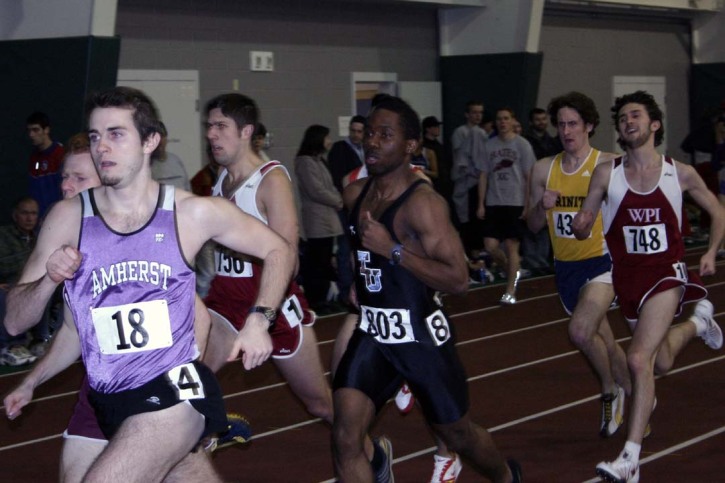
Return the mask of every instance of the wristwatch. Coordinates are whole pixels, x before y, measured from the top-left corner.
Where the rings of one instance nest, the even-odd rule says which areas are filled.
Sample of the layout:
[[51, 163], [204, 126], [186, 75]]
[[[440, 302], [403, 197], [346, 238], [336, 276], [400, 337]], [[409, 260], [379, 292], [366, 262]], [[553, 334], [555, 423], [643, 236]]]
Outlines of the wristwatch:
[[393, 265], [399, 265], [402, 259], [402, 255], [403, 245], [399, 244], [397, 244], [392, 248], [390, 256], [390, 264]]
[[271, 307], [261, 306], [254, 306], [249, 309], [248, 313], [261, 313], [268, 320], [269, 324], [269, 331], [274, 327], [275, 321], [277, 317], [277, 311]]

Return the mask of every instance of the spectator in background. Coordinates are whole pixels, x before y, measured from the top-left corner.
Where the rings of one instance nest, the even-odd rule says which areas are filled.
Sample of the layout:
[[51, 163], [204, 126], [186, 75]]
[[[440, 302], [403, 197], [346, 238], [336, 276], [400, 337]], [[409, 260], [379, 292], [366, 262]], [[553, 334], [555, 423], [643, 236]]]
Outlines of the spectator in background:
[[[536, 275], [552, 274], [552, 267], [551, 244], [548, 232], [544, 229], [535, 234], [526, 226], [524, 230], [524, 235], [522, 241], [522, 251], [523, 255], [522, 266]], [[522, 135], [531, 145], [537, 160], [553, 156], [561, 152], [563, 148], [558, 136], [552, 136], [547, 132], [548, 122], [548, 115], [545, 110], [537, 107], [529, 111], [529, 129]]]
[[335, 187], [325, 157], [332, 144], [329, 135], [329, 128], [319, 125], [312, 125], [306, 129], [294, 165], [301, 205], [302, 225], [305, 234], [306, 242], [301, 259], [300, 272], [304, 289], [310, 306], [321, 315], [331, 313], [334, 307], [327, 303], [327, 294], [331, 284], [336, 278], [332, 263], [333, 249], [335, 238], [343, 234], [343, 230], [338, 212], [343, 208], [341, 193]]
[[362, 115], [357, 115], [352, 117], [349, 123], [348, 136], [346, 139], [335, 142], [330, 149], [328, 157], [328, 165], [335, 186], [339, 192], [342, 192], [342, 179], [346, 175], [363, 164], [364, 156], [362, 144], [365, 125], [365, 119]]
[[529, 127], [523, 135], [528, 140], [532, 147], [537, 160], [547, 157], [556, 155], [561, 152], [563, 148], [558, 137], [550, 135], [547, 129], [548, 125], [548, 113], [543, 109], [538, 107], [533, 109], [529, 112]]
[[[363, 165], [364, 156], [362, 144], [366, 119], [360, 115], [355, 115], [350, 120], [348, 130], [348, 137], [333, 144], [328, 155], [328, 165], [335, 188], [342, 194], [342, 181], [344, 177], [356, 169]], [[337, 280], [339, 292], [337, 296], [340, 303], [348, 304], [349, 292], [353, 279], [352, 266], [350, 260], [350, 250], [349, 241], [344, 233], [335, 238], [336, 250]], [[343, 207], [338, 213], [342, 227], [347, 226], [348, 211]]]
[[[514, 112], [509, 108], [499, 108], [496, 113], [496, 124], [498, 135], [485, 144], [484, 155], [481, 159], [477, 216], [484, 221], [483, 230], [484, 247], [501, 269], [505, 270], [508, 280], [506, 290], [499, 301], [503, 304], [511, 305], [516, 303], [515, 293], [518, 281], [521, 277], [519, 247], [523, 235], [528, 203], [528, 180], [531, 169], [536, 160], [530, 144], [522, 137], [513, 132]], [[500, 245], [502, 241], [504, 245], [504, 250]]]
[[451, 162], [443, 145], [439, 140], [440, 136], [442, 123], [435, 116], [428, 116], [422, 120], [422, 131], [423, 133], [422, 146], [432, 151], [435, 155], [438, 166], [438, 176], [432, 180], [434, 186], [437, 192], [441, 194], [446, 200], [450, 199], [452, 187], [450, 177]]
[[265, 126], [261, 122], [257, 124], [252, 140], [252, 147], [255, 153], [258, 156], [266, 163], [270, 161], [270, 159], [265, 150], [268, 148], [268, 139], [267, 141], [268, 132]]
[[60, 185], [60, 171], [65, 151], [61, 144], [53, 141], [50, 136], [51, 127], [49, 118], [44, 112], [34, 112], [26, 119], [27, 131], [30, 140], [34, 147], [34, 151], [31, 155], [29, 165], [29, 196], [38, 202], [40, 219], [44, 216], [50, 206], [61, 198]]
[[217, 182], [220, 167], [212, 155], [210, 144], [209, 146], [208, 142], [205, 151], [208, 160], [206, 165], [194, 175], [190, 182], [192, 192], [199, 196], [211, 196], [213, 187]]
[[[6, 306], [6, 293], [17, 281], [25, 264], [31, 253], [37, 238], [37, 229], [39, 217], [39, 207], [37, 201], [31, 197], [23, 197], [16, 201], [12, 214], [13, 224], [0, 227], [0, 317], [4, 319]], [[38, 358], [25, 347], [26, 342], [26, 333], [11, 337], [5, 328], [4, 324], [0, 324], [0, 363], [4, 365], [17, 366], [33, 362]]]
[[[717, 196], [718, 192], [718, 174], [712, 163], [716, 153], [717, 143], [718, 119], [724, 114], [720, 109], [704, 116], [702, 124], [688, 134], [679, 147], [689, 155], [689, 161], [706, 184], [708, 190]], [[711, 219], [706, 210], [700, 210], [699, 223], [699, 233], [706, 240], [706, 235], [710, 227]]]
[[457, 222], [466, 251], [470, 253], [476, 248], [480, 247], [480, 231], [475, 214], [478, 203], [478, 195], [477, 186], [480, 172], [476, 161], [482, 154], [488, 135], [479, 125], [482, 121], [484, 112], [484, 104], [479, 101], [469, 101], [466, 105], [465, 117], [467, 123], [456, 128], [451, 138], [451, 142], [453, 153], [453, 166], [451, 172], [451, 177], [453, 184], [453, 192], [451, 198]]
[[166, 127], [163, 122], [160, 123], [161, 133], [161, 139], [159, 147], [155, 152], [151, 159], [151, 166], [152, 178], [159, 183], [168, 184], [189, 191], [191, 189], [188, 175], [181, 159], [177, 156], [167, 150], [168, 134]]

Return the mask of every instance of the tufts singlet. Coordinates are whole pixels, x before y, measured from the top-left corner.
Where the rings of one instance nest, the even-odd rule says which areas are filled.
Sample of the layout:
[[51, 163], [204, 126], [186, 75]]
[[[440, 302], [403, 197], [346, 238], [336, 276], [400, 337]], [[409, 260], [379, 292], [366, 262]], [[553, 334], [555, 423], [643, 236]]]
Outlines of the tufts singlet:
[[65, 282], [65, 295], [75, 320], [80, 338], [82, 354], [91, 387], [98, 392], [112, 393], [135, 388], [178, 365], [192, 361], [199, 355], [194, 336], [194, 313], [195, 273], [183, 257], [177, 234], [174, 186], [160, 185], [158, 202], [153, 214], [144, 226], [132, 233], [117, 233], [107, 225], [98, 211], [92, 190], [81, 192], [82, 218], [78, 246], [83, 258], [74, 278]]
[[[359, 236], [358, 223], [361, 205], [372, 183], [372, 178], [364, 186], [350, 214], [350, 223], [348, 227], [355, 264], [354, 271], [357, 295], [361, 310], [361, 317], [359, 328], [388, 343], [405, 343], [409, 342], [436, 343], [426, 324], [426, 319], [440, 309], [434, 299], [435, 291], [402, 266], [391, 264], [387, 258], [370, 251], [363, 247]], [[394, 227], [394, 219], [398, 210], [420, 184], [427, 183], [422, 179], [416, 181], [388, 207], [378, 219], [387, 229], [396, 243], [400, 243], [395, 234]], [[431, 324], [438, 323], [434, 319]]]

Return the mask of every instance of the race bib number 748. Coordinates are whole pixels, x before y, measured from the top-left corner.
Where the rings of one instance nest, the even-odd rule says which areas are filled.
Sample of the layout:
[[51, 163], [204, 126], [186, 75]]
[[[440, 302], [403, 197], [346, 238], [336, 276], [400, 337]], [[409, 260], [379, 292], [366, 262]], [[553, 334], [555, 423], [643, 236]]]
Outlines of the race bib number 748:
[[642, 226], [623, 226], [623, 232], [627, 253], [632, 254], [642, 254], [646, 255], [664, 252], [668, 249], [668, 244], [664, 223]]

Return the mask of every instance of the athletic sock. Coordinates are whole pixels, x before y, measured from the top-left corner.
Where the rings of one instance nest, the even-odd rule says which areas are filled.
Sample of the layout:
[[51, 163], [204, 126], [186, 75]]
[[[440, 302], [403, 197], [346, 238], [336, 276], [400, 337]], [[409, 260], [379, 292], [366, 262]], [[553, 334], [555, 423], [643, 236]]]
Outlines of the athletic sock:
[[695, 326], [696, 328], [696, 332], [697, 336], [701, 336], [707, 329], [707, 322], [699, 317], [693, 314], [689, 319]]
[[627, 441], [621, 455], [628, 455], [627, 458], [634, 463], [638, 463], [641, 449], [641, 444], [635, 443], [631, 441]]

